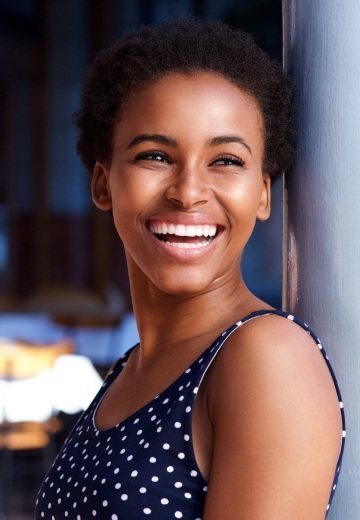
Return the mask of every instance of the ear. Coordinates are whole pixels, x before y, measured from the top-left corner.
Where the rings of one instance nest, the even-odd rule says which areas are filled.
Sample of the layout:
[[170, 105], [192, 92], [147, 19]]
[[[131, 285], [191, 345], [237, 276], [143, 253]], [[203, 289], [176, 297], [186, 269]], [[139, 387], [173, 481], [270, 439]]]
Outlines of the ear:
[[92, 200], [99, 209], [106, 211], [112, 209], [112, 201], [108, 178], [109, 174], [108, 170], [104, 166], [97, 162], [96, 162], [92, 178], [91, 185]]
[[263, 221], [267, 220], [269, 218], [271, 211], [271, 180], [269, 175], [263, 176], [263, 184], [259, 204], [258, 210], [256, 215], [258, 220]]

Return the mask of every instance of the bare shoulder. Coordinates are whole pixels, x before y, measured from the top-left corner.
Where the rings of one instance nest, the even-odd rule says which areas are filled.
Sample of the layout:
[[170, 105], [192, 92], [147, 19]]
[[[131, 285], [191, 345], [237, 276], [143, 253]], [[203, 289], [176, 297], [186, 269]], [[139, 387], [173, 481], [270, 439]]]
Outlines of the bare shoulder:
[[[338, 409], [338, 402], [335, 389], [331, 375], [323, 357], [314, 339], [307, 330], [290, 320], [276, 314], [269, 314], [246, 322], [233, 333], [219, 353], [218, 359], [214, 365], [214, 378], [224, 378], [223, 383], [232, 382], [244, 389], [247, 384], [253, 385], [255, 380], [260, 384], [269, 384], [274, 388], [278, 385], [289, 385], [297, 390], [309, 388], [315, 393], [323, 394], [329, 398], [330, 402], [334, 400]], [[230, 378], [231, 373], [237, 377]], [[241, 373], [242, 377], [238, 377]]]
[[[313, 338], [303, 328], [289, 320], [277, 315], [267, 315], [247, 322], [232, 334], [220, 351], [206, 381], [209, 415], [214, 427], [214, 448], [209, 481], [209, 492], [204, 520], [220, 518], [283, 520], [323, 519], [333, 480], [341, 441], [341, 419], [336, 391], [328, 368]], [[216, 504], [222, 491], [226, 495], [232, 493], [228, 515], [221, 514]]]

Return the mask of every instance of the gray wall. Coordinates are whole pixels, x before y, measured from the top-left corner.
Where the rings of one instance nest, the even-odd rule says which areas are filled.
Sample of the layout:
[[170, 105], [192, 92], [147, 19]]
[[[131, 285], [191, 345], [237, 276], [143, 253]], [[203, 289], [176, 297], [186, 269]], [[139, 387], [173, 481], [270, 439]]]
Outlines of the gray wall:
[[285, 185], [285, 225], [284, 248], [284, 301], [287, 308], [309, 323], [323, 340], [338, 377], [343, 396], [348, 430], [342, 474], [330, 518], [338, 520], [360, 520], [360, 263], [360, 185], [359, 178], [360, 154], [360, 0], [283, 0], [284, 23], [285, 62], [295, 79], [298, 108], [298, 156], [295, 167]]

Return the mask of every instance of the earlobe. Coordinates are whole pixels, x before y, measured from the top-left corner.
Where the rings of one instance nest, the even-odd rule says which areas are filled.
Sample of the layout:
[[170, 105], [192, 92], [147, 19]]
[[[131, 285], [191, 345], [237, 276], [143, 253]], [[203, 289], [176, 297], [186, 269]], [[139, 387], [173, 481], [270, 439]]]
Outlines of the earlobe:
[[270, 176], [263, 177], [263, 183], [261, 195], [259, 203], [259, 207], [257, 213], [257, 219], [261, 221], [265, 221], [269, 218], [271, 211], [271, 181]]
[[99, 209], [104, 210], [110, 210], [112, 207], [112, 202], [108, 178], [108, 172], [106, 168], [102, 165], [100, 163], [96, 162], [91, 183], [92, 200]]

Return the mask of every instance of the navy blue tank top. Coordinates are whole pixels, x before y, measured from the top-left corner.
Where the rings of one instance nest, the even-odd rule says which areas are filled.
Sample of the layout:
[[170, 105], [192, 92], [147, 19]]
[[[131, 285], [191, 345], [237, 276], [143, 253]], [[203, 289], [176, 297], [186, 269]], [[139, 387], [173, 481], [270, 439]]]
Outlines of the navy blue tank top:
[[327, 356], [321, 343], [308, 326], [292, 316], [280, 311], [257, 311], [230, 327], [206, 349], [200, 357], [173, 383], [145, 406], [114, 427], [101, 432], [95, 427], [94, 418], [97, 407], [109, 387], [123, 368], [133, 348], [118, 361], [90, 406], [80, 419], [68, 438], [45, 479], [39, 492], [35, 514], [35, 520], [89, 520], [94, 517], [103, 520], [137, 520], [149, 518], [164, 520], [180, 518], [187, 520], [201, 520], [207, 491], [207, 485], [196, 463], [192, 439], [192, 417], [197, 391], [208, 368], [227, 338], [241, 325], [254, 318], [269, 314], [278, 314], [296, 322], [312, 336], [323, 355], [334, 381], [339, 400], [343, 422], [343, 435], [337, 468], [327, 510], [330, 506], [336, 487], [340, 469], [345, 437], [345, 427], [343, 407], [338, 386]]

